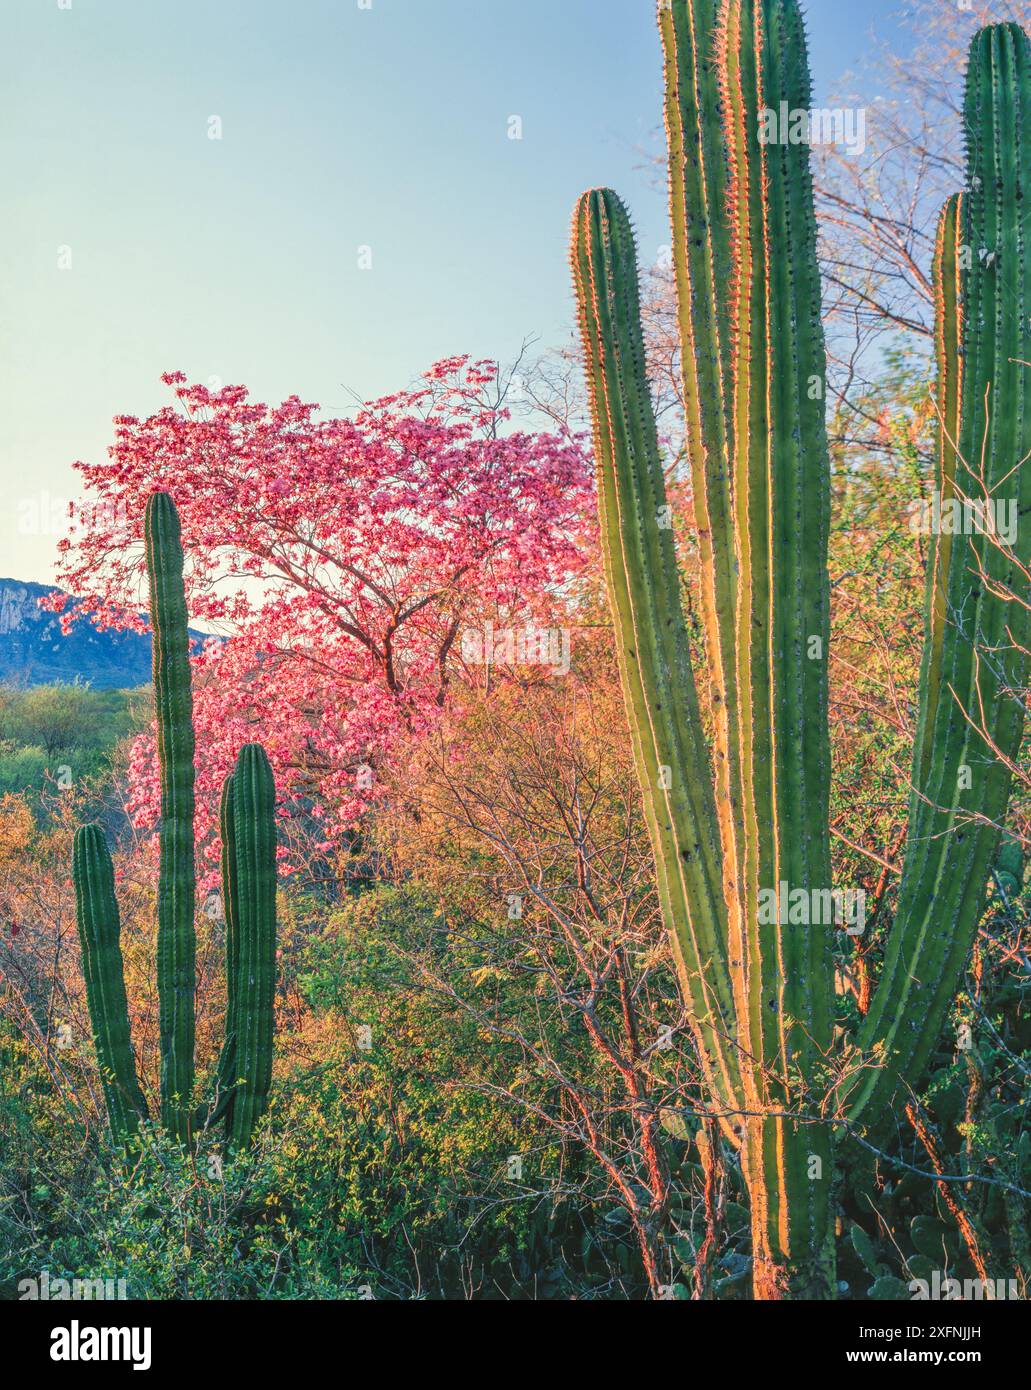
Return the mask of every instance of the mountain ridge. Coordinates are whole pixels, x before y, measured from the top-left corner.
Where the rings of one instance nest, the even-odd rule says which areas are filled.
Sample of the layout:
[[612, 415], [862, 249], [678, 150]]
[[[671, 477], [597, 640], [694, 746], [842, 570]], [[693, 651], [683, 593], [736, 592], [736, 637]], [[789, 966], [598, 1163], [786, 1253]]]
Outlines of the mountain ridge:
[[[147, 684], [151, 681], [151, 637], [131, 632], [99, 631], [87, 618], [77, 623], [68, 635], [62, 634], [60, 615], [39, 609], [39, 600], [46, 594], [63, 591], [58, 586], [0, 577], [0, 683], [24, 687], [78, 680], [98, 690], [125, 689]], [[191, 629], [193, 639], [203, 640], [207, 635]], [[79, 601], [69, 594], [72, 606]]]

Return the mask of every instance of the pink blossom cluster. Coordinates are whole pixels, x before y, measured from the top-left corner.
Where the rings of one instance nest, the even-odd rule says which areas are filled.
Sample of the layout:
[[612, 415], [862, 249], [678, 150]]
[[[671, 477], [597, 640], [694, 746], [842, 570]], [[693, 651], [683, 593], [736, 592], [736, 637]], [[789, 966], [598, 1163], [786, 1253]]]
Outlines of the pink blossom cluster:
[[[497, 366], [457, 357], [436, 364], [415, 387], [367, 404], [351, 418], [320, 418], [317, 406], [292, 397], [276, 407], [252, 402], [243, 386], [210, 390], [174, 372], [164, 377], [177, 400], [147, 419], [120, 416], [107, 462], [76, 464], [91, 501], [73, 514], [69, 537], [61, 542], [60, 583], [83, 601], [63, 611], [66, 624], [88, 616], [98, 625], [146, 630], [141, 521], [147, 497], [160, 488], [172, 493], [182, 522], [190, 622], [216, 635], [193, 656], [199, 843], [211, 866], [220, 786], [242, 743], [258, 738], [274, 763], [283, 813], [314, 827], [316, 847], [328, 851], [358, 820], [376, 795], [376, 772], [403, 740], [430, 730], [463, 680], [461, 631], [476, 622], [545, 619], [565, 603], [590, 551], [591, 465], [581, 442], [516, 430], [496, 401]], [[131, 813], [139, 827], [154, 828], [160, 803], [152, 735], [137, 739], [131, 763]]]

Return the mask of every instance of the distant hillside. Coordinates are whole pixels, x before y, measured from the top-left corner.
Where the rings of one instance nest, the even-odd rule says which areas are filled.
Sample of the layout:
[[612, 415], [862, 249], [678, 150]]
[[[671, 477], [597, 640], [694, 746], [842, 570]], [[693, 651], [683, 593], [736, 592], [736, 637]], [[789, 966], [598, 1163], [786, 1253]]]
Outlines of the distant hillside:
[[[67, 637], [62, 634], [59, 616], [39, 610], [38, 601], [44, 594], [57, 591], [51, 586], [0, 578], [0, 682], [25, 686], [80, 680], [96, 689], [129, 688], [149, 683], [151, 676], [151, 638], [128, 632], [97, 631], [89, 622], [78, 623]], [[196, 632], [191, 635], [200, 638], [204, 635]]]

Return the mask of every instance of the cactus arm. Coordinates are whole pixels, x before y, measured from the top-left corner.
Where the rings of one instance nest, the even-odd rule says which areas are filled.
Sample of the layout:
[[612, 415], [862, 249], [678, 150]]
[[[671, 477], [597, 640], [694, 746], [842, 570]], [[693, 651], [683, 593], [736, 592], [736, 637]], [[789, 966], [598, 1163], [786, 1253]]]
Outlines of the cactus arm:
[[170, 495], [158, 491], [148, 500], [145, 517], [146, 562], [150, 588], [150, 613], [153, 632], [153, 678], [161, 788], [160, 863], [158, 893], [158, 974], [162, 1120], [168, 1131], [184, 1141], [189, 1138], [193, 1084], [195, 959], [194, 898], [194, 740], [187, 617], [179, 520]]
[[[956, 476], [961, 419], [962, 379], [962, 241], [964, 233], [963, 194], [954, 194], [947, 200], [939, 219], [933, 263], [935, 307], [935, 351], [937, 374], [934, 402], [939, 423], [938, 475], [937, 488], [943, 504], [956, 496]], [[927, 584], [925, 598], [926, 629], [919, 686], [924, 696], [919, 708], [912, 769], [913, 793], [909, 808], [908, 835], [914, 839], [922, 837], [921, 823], [928, 806], [918, 790], [927, 786], [933, 752], [933, 735], [942, 686], [941, 674], [944, 639], [948, 621], [948, 586], [953, 538], [951, 532], [940, 533], [932, 529], [928, 539]]]
[[87, 824], [75, 833], [73, 852], [73, 876], [78, 927], [88, 1005], [111, 1129], [116, 1141], [125, 1142], [147, 1116], [147, 1105], [138, 1081], [132, 1044], [120, 941], [119, 911], [115, 895], [113, 866], [101, 827]]
[[621, 676], [647, 824], [655, 856], [659, 899], [673, 945], [691, 1024], [707, 1079], [723, 1108], [739, 1108], [738, 1059], [731, 1047], [733, 1004], [722, 943], [724, 904], [710, 765], [701, 725], [671, 532], [659, 523], [665, 488], [645, 365], [639, 309], [636, 254], [629, 219], [617, 196], [606, 189], [584, 194], [574, 217], [571, 257], [594, 422], [602, 548]]
[[[816, 1112], [820, 1097], [807, 1091], [830, 1047], [833, 1021], [833, 933], [829, 831], [830, 748], [827, 722], [828, 574], [830, 467], [824, 412], [825, 350], [820, 319], [820, 286], [808, 144], [762, 135], [763, 112], [809, 111], [811, 96], [804, 32], [796, 0], [727, 0], [721, 11], [718, 52], [728, 144], [734, 282], [731, 312], [733, 359], [733, 485], [738, 572], [736, 644], [743, 829], [738, 846], [729, 940], [743, 940], [744, 969], [739, 973], [739, 1034], [753, 1065], [745, 1070], [749, 1143], [746, 1157], [753, 1208], [753, 1257], [763, 1296], [833, 1297], [833, 1259], [830, 1224], [831, 1135], [828, 1126], [791, 1118]], [[761, 909], [782, 883], [825, 911], [802, 927]]]
[[238, 962], [233, 983], [235, 991], [234, 1025], [237, 1038], [235, 1062], [236, 1083], [229, 1125], [230, 1146], [244, 1148], [266, 1107], [271, 1082], [276, 960], [276, 858], [275, 783], [267, 757], [259, 744], [248, 744], [241, 750], [233, 776], [232, 803], [233, 839], [238, 898]]
[[[775, 223], [770, 239], [772, 265], [783, 284], [771, 307], [770, 339], [788, 344], [783, 381], [770, 370], [782, 397], [774, 414], [774, 429], [781, 446], [784, 494], [771, 549], [792, 559], [786, 600], [779, 609], [779, 648], [786, 666], [784, 728], [786, 777], [778, 810], [777, 827], [792, 849], [792, 874], [812, 888], [831, 887], [830, 816], [831, 753], [828, 717], [829, 701], [830, 584], [828, 566], [831, 507], [831, 471], [826, 426], [826, 349], [822, 324], [821, 279], [817, 251], [817, 227], [808, 144], [779, 146], [784, 190], [777, 199], [785, 219], [779, 231]], [[787, 980], [787, 1011], [802, 1025], [789, 1045], [815, 1067], [830, 1046], [834, 1019], [833, 930], [829, 927], [804, 933], [797, 956], [800, 963], [797, 991], [793, 977]], [[783, 53], [776, 95], [808, 110], [812, 94], [802, 10], [796, 0], [774, 9], [783, 31], [774, 50]]]
[[858, 1042], [865, 1049], [878, 1049], [877, 1066], [869, 1070], [849, 1097], [851, 1118], [881, 1119], [903, 1082], [917, 1085], [958, 987], [984, 903], [988, 871], [996, 848], [1024, 723], [1019, 693], [1026, 683], [1029, 636], [1027, 567], [1030, 559], [1027, 522], [1031, 501], [1031, 422], [1027, 361], [1031, 286], [1031, 265], [1026, 254], [1026, 210], [1031, 190], [1031, 145], [1023, 125], [1031, 109], [1031, 44], [1020, 26], [1004, 23], [981, 30], [972, 42], [964, 112], [968, 141], [968, 190], [964, 196], [962, 241], [973, 254], [963, 282], [962, 340], [963, 346], [962, 405], [956, 489], [962, 496], [981, 498], [983, 484], [995, 500], [1015, 499], [1020, 530], [1012, 553], [981, 532], [954, 538], [948, 560], [947, 621], [942, 630], [929, 623], [929, 637], [940, 644], [940, 653], [926, 663], [920, 697], [921, 733], [914, 794], [925, 803], [906, 851], [896, 919], [889, 937], [881, 979]]
[[672, 245], [680, 334], [686, 448], [691, 467], [711, 701], [715, 732], [716, 796], [725, 841], [732, 835], [730, 820], [738, 803], [736, 786], [735, 609], [736, 566], [731, 535], [733, 509], [730, 467], [730, 333], [731, 247], [727, 211], [727, 158], [719, 114], [720, 96], [715, 47], [718, 0], [660, 0], [658, 16], [664, 54], [665, 117], [668, 145]]

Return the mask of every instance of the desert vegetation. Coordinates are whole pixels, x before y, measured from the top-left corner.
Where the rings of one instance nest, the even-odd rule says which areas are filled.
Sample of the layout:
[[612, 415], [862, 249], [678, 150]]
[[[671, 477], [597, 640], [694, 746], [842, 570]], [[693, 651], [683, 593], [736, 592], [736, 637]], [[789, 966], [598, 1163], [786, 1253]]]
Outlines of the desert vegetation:
[[762, 113], [811, 107], [804, 29], [797, 0], [660, 0], [674, 257], [642, 274], [626, 206], [607, 188], [585, 193], [574, 214], [570, 264], [581, 336], [574, 350], [508, 366], [456, 356], [342, 420], [295, 396], [275, 406], [167, 373], [168, 405], [150, 417], [119, 416], [108, 461], [77, 464], [89, 501], [62, 542], [60, 583], [80, 599], [64, 618], [154, 633], [154, 688], [109, 694], [74, 685], [0, 690], [0, 1297], [28, 1278], [122, 1280], [147, 1299], [884, 1300], [938, 1297], [951, 1279], [998, 1298], [1026, 1298], [1029, 1269], [1028, 765], [1024, 716], [1028, 647], [1029, 282], [1021, 206], [1031, 179], [1031, 49], [1022, 6], [952, 21], [926, 93], [951, 92], [966, 132], [962, 156], [918, 122], [908, 175], [921, 190], [899, 221], [899, 169], [857, 187], [835, 159], [765, 130]]

